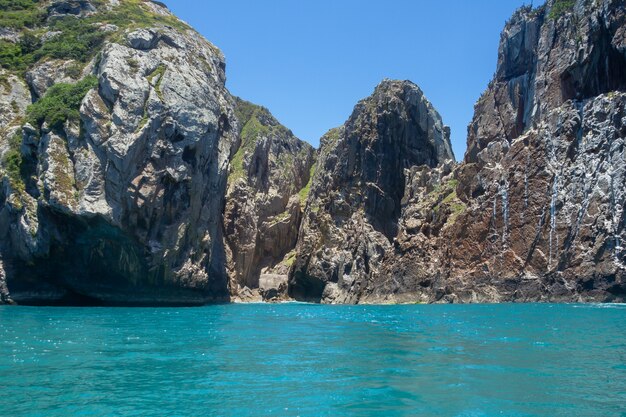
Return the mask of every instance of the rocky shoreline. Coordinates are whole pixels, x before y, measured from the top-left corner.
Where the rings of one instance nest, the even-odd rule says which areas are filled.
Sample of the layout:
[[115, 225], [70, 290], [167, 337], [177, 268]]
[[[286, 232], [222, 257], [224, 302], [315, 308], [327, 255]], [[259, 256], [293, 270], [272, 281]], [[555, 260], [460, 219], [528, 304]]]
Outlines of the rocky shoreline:
[[[221, 52], [157, 1], [51, 0], [7, 12], [0, 34], [0, 48], [13, 59], [0, 58], [0, 147], [2, 178], [0, 186], [0, 303], [92, 305], [200, 305], [213, 302], [304, 301], [330, 303], [613, 302], [626, 302], [626, 254], [624, 247], [626, 188], [626, 6], [622, 0], [549, 0], [542, 7], [521, 7], [507, 22], [500, 38], [496, 74], [475, 106], [463, 160], [456, 163], [450, 144], [450, 130], [417, 85], [409, 81], [383, 80], [368, 97], [360, 101], [344, 124], [326, 132], [317, 150], [293, 135], [265, 108], [233, 96], [225, 87], [225, 61]], [[77, 43], [71, 52], [58, 41]]]

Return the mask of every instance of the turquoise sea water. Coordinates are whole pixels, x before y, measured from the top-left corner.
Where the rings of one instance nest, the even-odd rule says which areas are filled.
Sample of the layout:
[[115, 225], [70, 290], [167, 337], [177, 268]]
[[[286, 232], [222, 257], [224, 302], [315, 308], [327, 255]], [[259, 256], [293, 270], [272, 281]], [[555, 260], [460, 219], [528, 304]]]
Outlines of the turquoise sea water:
[[327, 306], [302, 304], [256, 305], [209, 306], [200, 308], [74, 308], [0, 307], [0, 415], [5, 416], [298, 416], [626, 416], [626, 305], [556, 305], [534, 304], [390, 306]]

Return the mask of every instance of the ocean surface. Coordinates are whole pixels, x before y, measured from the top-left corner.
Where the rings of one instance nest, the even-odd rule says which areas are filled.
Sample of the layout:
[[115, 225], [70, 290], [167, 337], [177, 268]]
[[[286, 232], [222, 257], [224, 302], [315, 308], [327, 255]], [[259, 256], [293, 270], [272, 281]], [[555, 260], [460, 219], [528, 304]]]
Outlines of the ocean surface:
[[225, 305], [196, 308], [118, 308], [0, 307], [0, 416], [473, 416], [626, 416], [626, 305], [560, 305], [538, 304], [376, 306], [325, 306], [293, 303], [276, 305]]

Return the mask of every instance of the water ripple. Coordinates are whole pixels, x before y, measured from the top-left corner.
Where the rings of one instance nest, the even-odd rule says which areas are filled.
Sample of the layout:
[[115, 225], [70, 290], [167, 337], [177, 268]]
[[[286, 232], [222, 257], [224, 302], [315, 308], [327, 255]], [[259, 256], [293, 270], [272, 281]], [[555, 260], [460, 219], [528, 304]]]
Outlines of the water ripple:
[[233, 305], [183, 309], [119, 308], [60, 308], [0, 307], [0, 384], [2, 416], [59, 416], [78, 415], [101, 416], [232, 416], [332, 416], [345, 415], [368, 416], [617, 416], [626, 414], [626, 345], [623, 341], [626, 305], [545, 305], [523, 304], [456, 306], [322, 306], [293, 303], [280, 305]]

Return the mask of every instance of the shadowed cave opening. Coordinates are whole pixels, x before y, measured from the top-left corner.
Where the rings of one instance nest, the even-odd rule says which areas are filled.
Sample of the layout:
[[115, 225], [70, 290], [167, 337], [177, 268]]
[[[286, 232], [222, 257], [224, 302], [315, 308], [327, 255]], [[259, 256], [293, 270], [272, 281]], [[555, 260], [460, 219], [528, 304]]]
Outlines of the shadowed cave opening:
[[615, 48], [612, 44], [612, 38], [605, 26], [601, 25], [599, 40], [594, 45], [594, 50], [584, 62], [580, 58], [577, 64], [567, 69], [561, 76], [561, 88], [563, 102], [572, 99], [581, 100], [593, 97], [612, 91], [626, 91], [626, 55]]

